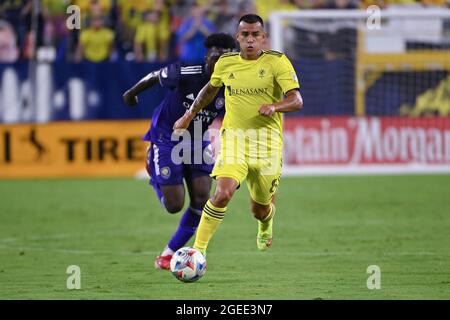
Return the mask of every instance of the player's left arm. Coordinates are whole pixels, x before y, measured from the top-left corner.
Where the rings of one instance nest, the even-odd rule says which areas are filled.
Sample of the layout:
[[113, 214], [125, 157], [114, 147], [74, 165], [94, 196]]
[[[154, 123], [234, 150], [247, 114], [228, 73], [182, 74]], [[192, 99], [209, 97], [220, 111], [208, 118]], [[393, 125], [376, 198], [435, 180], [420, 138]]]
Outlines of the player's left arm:
[[278, 103], [269, 104], [265, 104], [260, 107], [259, 112], [262, 115], [271, 117], [275, 112], [279, 112], [284, 113], [299, 111], [303, 106], [303, 100], [301, 95], [298, 89], [292, 89], [286, 93], [286, 98]]
[[152, 87], [158, 83], [164, 88], [175, 89], [179, 85], [180, 75], [180, 63], [175, 63], [161, 69], [153, 71], [148, 74], [143, 78], [137, 82], [134, 86], [127, 90], [123, 95], [124, 102], [129, 106], [133, 106], [137, 104], [138, 100], [137, 96], [142, 92]]
[[285, 97], [282, 101], [262, 105], [259, 110], [260, 115], [271, 116], [277, 112], [285, 113], [299, 111], [303, 106], [303, 100], [299, 90], [299, 82], [294, 68], [288, 58], [284, 55], [282, 55], [277, 65], [277, 71], [274, 75], [276, 81], [284, 93]]

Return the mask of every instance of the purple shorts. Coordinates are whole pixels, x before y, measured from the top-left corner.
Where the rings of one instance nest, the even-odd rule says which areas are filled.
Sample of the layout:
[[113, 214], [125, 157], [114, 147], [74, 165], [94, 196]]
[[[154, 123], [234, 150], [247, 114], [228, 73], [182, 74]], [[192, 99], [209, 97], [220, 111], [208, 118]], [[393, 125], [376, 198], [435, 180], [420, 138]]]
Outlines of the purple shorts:
[[212, 148], [211, 144], [204, 145], [197, 148], [197, 154], [195, 147], [190, 147], [190, 155], [188, 154], [184, 157], [184, 151], [178, 152], [179, 148], [173, 152], [175, 147], [168, 145], [152, 143], [147, 153], [147, 171], [151, 178], [152, 182], [155, 182], [159, 185], [174, 185], [183, 184], [183, 178], [190, 179], [202, 176], [209, 175], [212, 171], [214, 164]]

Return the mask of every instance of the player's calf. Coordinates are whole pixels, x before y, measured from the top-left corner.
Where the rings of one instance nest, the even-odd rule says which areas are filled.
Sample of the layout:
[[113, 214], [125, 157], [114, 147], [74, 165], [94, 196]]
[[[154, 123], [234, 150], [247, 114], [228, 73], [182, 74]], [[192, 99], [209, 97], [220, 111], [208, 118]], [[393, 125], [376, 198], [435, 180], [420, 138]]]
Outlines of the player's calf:
[[[205, 204], [206, 204], [210, 197], [210, 182], [209, 184], [205, 183], [205, 187], [202, 189], [198, 188], [191, 188], [190, 193], [190, 205], [195, 208], [203, 208]], [[205, 180], [210, 179], [208, 176], [207, 179], [203, 179]]]

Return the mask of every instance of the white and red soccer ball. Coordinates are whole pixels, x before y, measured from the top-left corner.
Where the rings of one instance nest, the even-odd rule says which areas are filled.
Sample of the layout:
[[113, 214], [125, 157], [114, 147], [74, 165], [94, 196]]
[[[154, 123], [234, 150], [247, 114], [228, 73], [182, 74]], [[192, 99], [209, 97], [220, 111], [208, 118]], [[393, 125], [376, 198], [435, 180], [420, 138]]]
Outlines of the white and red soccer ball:
[[183, 282], [194, 282], [198, 280], [205, 274], [206, 270], [206, 260], [201, 252], [191, 247], [183, 247], [176, 251], [173, 256], [170, 262], [170, 268], [173, 275], [179, 280]]

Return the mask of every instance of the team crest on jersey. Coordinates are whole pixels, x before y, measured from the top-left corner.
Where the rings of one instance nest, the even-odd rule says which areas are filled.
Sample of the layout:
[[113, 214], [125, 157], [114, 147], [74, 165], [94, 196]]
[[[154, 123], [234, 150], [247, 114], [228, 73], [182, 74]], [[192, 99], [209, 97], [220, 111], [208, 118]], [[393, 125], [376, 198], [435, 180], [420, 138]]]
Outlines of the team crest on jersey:
[[223, 97], [222, 99], [221, 97], [219, 98], [217, 98], [215, 102], [215, 106], [217, 110], [218, 108], [218, 110], [222, 108], [223, 108], [225, 102]]
[[260, 68], [262, 69], [259, 69], [258, 73], [260, 78], [263, 78], [266, 74], [266, 70], [264, 68]]
[[169, 167], [162, 167], [160, 171], [161, 175], [164, 179], [168, 179], [170, 176], [171, 172]]

